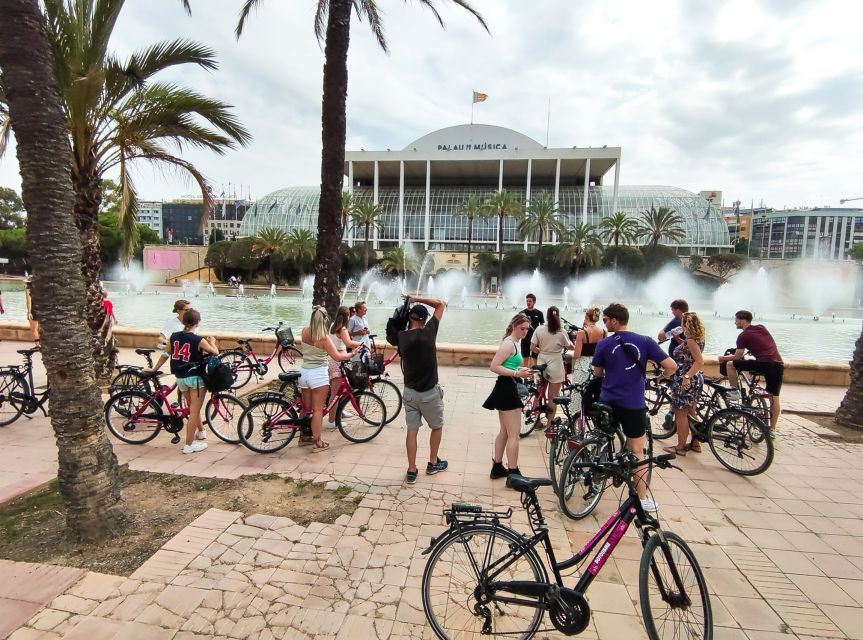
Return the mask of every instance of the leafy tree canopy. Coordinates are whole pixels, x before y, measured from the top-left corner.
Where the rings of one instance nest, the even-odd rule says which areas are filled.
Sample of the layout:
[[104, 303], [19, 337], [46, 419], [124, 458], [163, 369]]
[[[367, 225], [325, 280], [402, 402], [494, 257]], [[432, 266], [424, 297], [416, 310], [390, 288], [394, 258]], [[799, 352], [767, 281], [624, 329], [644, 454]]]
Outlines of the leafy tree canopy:
[[855, 260], [863, 260], [863, 243], [855, 243], [849, 252], [850, 257]]
[[16, 191], [10, 188], [0, 187], [0, 229], [17, 229], [23, 227], [25, 223], [24, 210], [23, 203]]
[[716, 273], [718, 276], [724, 280], [738, 271], [746, 265], [749, 261], [747, 257], [743, 255], [734, 253], [719, 254], [708, 258], [707, 263]]

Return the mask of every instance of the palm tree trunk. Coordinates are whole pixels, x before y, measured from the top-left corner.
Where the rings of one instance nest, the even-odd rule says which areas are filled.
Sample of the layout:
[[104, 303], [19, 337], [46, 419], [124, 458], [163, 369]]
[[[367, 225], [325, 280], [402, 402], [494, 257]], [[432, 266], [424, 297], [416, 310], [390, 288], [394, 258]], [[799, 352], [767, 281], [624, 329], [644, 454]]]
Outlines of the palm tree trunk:
[[467, 273], [469, 279], [472, 273], [471, 259], [472, 239], [472, 234], [473, 218], [469, 216], [468, 221], [468, 239], [467, 262]]
[[498, 214], [499, 219], [498, 230], [498, 259], [499, 263], [498, 270], [498, 283], [497, 286], [499, 291], [502, 286], [503, 272], [503, 224], [504, 216], [503, 212]]
[[315, 279], [313, 293], [313, 303], [324, 305], [331, 317], [335, 317], [339, 302], [341, 259], [340, 246], [343, 232], [342, 221], [342, 196], [346, 135], [346, 104], [348, 75], [347, 60], [350, 32], [351, 0], [329, 0], [325, 47], [325, 62], [323, 72], [321, 188], [315, 261]]
[[854, 352], [850, 366], [850, 384], [842, 401], [835, 415], [836, 422], [842, 426], [858, 429], [863, 429], [863, 332], [856, 342]]
[[369, 266], [369, 245], [370, 225], [366, 223], [365, 227], [364, 248], [364, 271], [368, 272]]
[[28, 212], [28, 251], [38, 266], [33, 279], [33, 309], [42, 324], [43, 359], [51, 386], [51, 422], [57, 443], [59, 487], [66, 506], [67, 529], [73, 538], [94, 541], [107, 538], [123, 517], [117, 461], [105, 433], [101, 399], [94, 375], [90, 334], [85, 318], [85, 283], [81, 268], [83, 252], [72, 214], [75, 201], [71, 181], [66, 123], [53, 75], [53, 61], [44, 33], [46, 27], [35, 0], [0, 0], [0, 68], [16, 139], [24, 203]]
[[543, 241], [543, 231], [542, 227], [539, 228], [539, 232], [538, 251], [537, 249], [538, 256], [537, 265], [537, 269], [541, 268], [542, 251]]
[[619, 240], [617, 236], [615, 236], [614, 241], [615, 249], [615, 253], [613, 267], [613, 269], [616, 273], [618, 266], [618, 259], [619, 255], [618, 248], [618, 240]]
[[273, 259], [273, 254], [268, 255], [268, 283], [271, 284], [275, 282], [274, 278]]

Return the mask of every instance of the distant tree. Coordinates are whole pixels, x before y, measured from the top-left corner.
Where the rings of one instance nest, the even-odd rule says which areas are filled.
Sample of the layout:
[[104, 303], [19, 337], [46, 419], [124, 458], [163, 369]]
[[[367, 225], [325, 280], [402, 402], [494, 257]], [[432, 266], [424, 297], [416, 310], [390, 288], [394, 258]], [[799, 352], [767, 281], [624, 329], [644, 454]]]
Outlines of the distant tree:
[[402, 247], [393, 247], [385, 252], [379, 264], [379, 268], [383, 273], [393, 274], [403, 278], [408, 272], [416, 274], [420, 271], [421, 262], [415, 254], [407, 254]]
[[234, 243], [227, 241], [220, 241], [209, 244], [205, 260], [205, 264], [215, 270], [219, 280], [225, 280], [225, 270], [229, 265], [229, 253]]
[[549, 193], [545, 191], [541, 191], [531, 198], [519, 226], [519, 231], [523, 236], [538, 235], [537, 268], [541, 268], [542, 250], [544, 238], [554, 233], [561, 235], [566, 229], [559, 209]]
[[683, 218], [673, 209], [666, 207], [658, 207], [652, 206], [649, 210], [642, 212], [643, 219], [639, 222], [639, 235], [647, 240], [648, 247], [656, 247], [662, 238], [678, 243], [686, 238]]
[[679, 259], [675, 249], [661, 244], [641, 247], [640, 250], [644, 256], [645, 260], [645, 267], [651, 271], [655, 271], [667, 264], [679, 264]]
[[[637, 222], [622, 212], [617, 212], [602, 220], [599, 226], [601, 236], [604, 238], [608, 245], [613, 245], [615, 250], [611, 255], [613, 256], [613, 267], [615, 271], [618, 266], [617, 259], [621, 253], [617, 249], [621, 243], [628, 244], [635, 242], [639, 234], [639, 226]], [[609, 255], [607, 251], [605, 255]]]
[[343, 229], [347, 228], [347, 224], [350, 219], [352, 213], [358, 204], [352, 193], [346, 191], [342, 193], [341, 217], [341, 221]]
[[482, 281], [487, 282], [498, 272], [498, 257], [492, 252], [485, 251], [475, 254], [473, 269], [480, 277]]
[[857, 243], [852, 246], [849, 252], [849, 256], [851, 259], [860, 261], [863, 260], [863, 243]]
[[617, 247], [607, 247], [603, 255], [602, 262], [602, 266], [607, 267], [614, 265], [615, 269], [620, 269], [632, 275], [643, 275], [645, 271], [645, 261], [643, 253], [636, 247], [626, 246], [621, 246]]
[[369, 265], [370, 235], [371, 228], [376, 228], [381, 229], [384, 221], [384, 211], [382, 206], [369, 202], [364, 202], [356, 205], [350, 213], [351, 219], [355, 228], [362, 228], [364, 231], [364, 261], [363, 265], [364, 271], [368, 271]]
[[504, 253], [502, 269], [504, 275], [509, 277], [530, 268], [529, 254], [523, 248], [517, 247], [511, 247]]
[[470, 276], [472, 263], [471, 261], [473, 226], [474, 220], [478, 218], [487, 218], [489, 213], [486, 207], [484, 207], [481, 199], [475, 195], [471, 195], [457, 206], [457, 212], [465, 217], [468, 223], [467, 252], [467, 257], [468, 273]]
[[208, 240], [208, 244], [211, 245], [217, 242], [225, 241], [225, 234], [221, 229], [214, 227], [210, 232]]
[[[25, 221], [23, 203], [17, 192], [12, 189], [4, 187], [0, 187], [0, 230], [23, 228]], [[0, 131], [1, 136], [3, 131]]]
[[744, 255], [733, 253], [725, 253], [711, 256], [707, 259], [707, 263], [722, 280], [726, 280], [729, 276], [734, 274], [742, 268], [748, 263], [748, 259]]
[[286, 241], [283, 247], [282, 254], [293, 262], [298, 274], [298, 280], [301, 287], [302, 281], [307, 270], [311, 265], [314, 259], [317, 243], [315, 236], [312, 232], [306, 229], [292, 229], [287, 235]]
[[693, 254], [689, 259], [688, 265], [688, 269], [691, 273], [695, 273], [701, 269], [705, 261], [702, 256], [697, 254]]
[[603, 247], [602, 242], [596, 227], [578, 220], [573, 228], [561, 235], [560, 243], [557, 248], [555, 259], [559, 264], [570, 268], [575, 267], [575, 277], [578, 278], [581, 265], [597, 265], [601, 260]]
[[505, 190], [492, 193], [485, 201], [484, 206], [486, 213], [489, 217], [497, 217], [498, 221], [497, 254], [498, 252], [498, 287], [502, 286], [504, 264], [503, 249], [504, 221], [506, 217], [512, 217], [516, 219], [521, 219], [524, 209], [523, 205], [515, 195]]
[[[99, 213], [97, 225], [99, 237], [100, 253], [102, 264], [109, 265], [122, 260], [126, 240], [124, 236], [126, 232], [121, 224], [116, 207], [112, 210]], [[137, 223], [136, 241], [132, 248], [132, 256], [141, 260], [143, 253], [144, 244], [163, 244], [159, 235], [145, 224]]]
[[32, 266], [29, 259], [25, 227], [24, 228], [10, 229], [0, 230], [0, 257], [6, 257], [9, 261], [9, 269], [13, 272], [20, 273], [26, 270], [32, 272]]
[[272, 285], [275, 281], [272, 257], [276, 254], [283, 254], [288, 241], [288, 235], [284, 230], [271, 227], [267, 227], [259, 231], [252, 239], [252, 249], [256, 256], [267, 261], [268, 275], [268, 283]]
[[250, 278], [260, 266], [261, 262], [260, 258], [256, 253], [253, 246], [254, 237], [246, 237], [225, 243], [231, 246], [228, 253], [227, 267], [232, 270], [240, 271]]

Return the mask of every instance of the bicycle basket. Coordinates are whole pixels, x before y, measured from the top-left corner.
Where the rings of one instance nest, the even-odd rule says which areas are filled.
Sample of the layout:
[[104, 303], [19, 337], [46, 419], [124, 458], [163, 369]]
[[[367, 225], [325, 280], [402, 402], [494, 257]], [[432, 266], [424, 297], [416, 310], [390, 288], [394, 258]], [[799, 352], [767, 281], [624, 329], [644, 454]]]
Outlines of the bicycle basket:
[[381, 375], [385, 372], [384, 355], [382, 354], [376, 354], [371, 356], [366, 364], [367, 373], [371, 376], [376, 376]]
[[279, 343], [281, 347], [286, 347], [294, 344], [295, 340], [292, 331], [290, 327], [282, 327], [276, 330], [276, 336]]
[[365, 366], [363, 366], [361, 362], [351, 362], [345, 363], [344, 368], [345, 374], [352, 389], [357, 390], [364, 390], [368, 385], [369, 379], [369, 375]]

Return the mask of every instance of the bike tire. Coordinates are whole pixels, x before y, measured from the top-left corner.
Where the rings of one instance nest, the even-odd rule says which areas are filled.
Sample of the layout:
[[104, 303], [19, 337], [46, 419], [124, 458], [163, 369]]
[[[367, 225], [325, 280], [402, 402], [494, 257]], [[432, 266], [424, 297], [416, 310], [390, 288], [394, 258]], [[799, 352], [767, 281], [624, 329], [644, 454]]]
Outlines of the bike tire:
[[221, 440], [229, 444], [236, 444], [240, 443], [239, 432], [240, 418], [247, 407], [243, 401], [233, 394], [221, 392], [213, 394], [206, 405], [205, 414], [205, 421], [209, 429]]
[[244, 446], [257, 453], [273, 453], [286, 447], [293, 439], [299, 427], [299, 416], [291, 404], [280, 397], [270, 394], [250, 401], [240, 417], [238, 423], [238, 439]]
[[[485, 637], [481, 631], [486, 617], [476, 613], [472, 605], [477, 604], [476, 595], [480, 589], [480, 580], [472, 567], [482, 567], [481, 572], [485, 571], [487, 558], [490, 564], [507, 555], [511, 548], [522, 547], [521, 555], [496, 577], [495, 581], [515, 581], [548, 582], [547, 574], [540, 558], [533, 548], [524, 548], [524, 539], [516, 532], [506, 527], [479, 523], [463, 526], [460, 535], [454, 532], [441, 537], [432, 549], [424, 570], [421, 586], [422, 603], [426, 618], [435, 636], [441, 640]], [[510, 603], [494, 602], [491, 608], [498, 613], [492, 617], [492, 632], [508, 638], [530, 639], [535, 634], [542, 622], [545, 608], [522, 606]]]
[[746, 476], [757, 475], [767, 470], [772, 463], [774, 456], [774, 447], [769, 428], [753, 413], [744, 409], [733, 407], [718, 412], [709, 421], [707, 427], [707, 438], [711, 451], [720, 463], [732, 472]]
[[596, 438], [585, 441], [580, 449], [569, 454], [564, 463], [561, 473], [557, 494], [560, 507], [564, 515], [574, 520], [579, 520], [589, 516], [599, 503], [609, 482], [608, 475], [600, 470], [581, 468], [580, 464], [595, 462], [609, 462], [611, 458], [611, 448], [608, 440]]
[[553, 489], [556, 493], [558, 489], [559, 480], [562, 476], [562, 469], [569, 452], [568, 443], [568, 439], [563, 439], [556, 435], [550, 442], [548, 457], [548, 471], [552, 484]]
[[300, 350], [293, 346], [286, 346], [288, 347], [283, 347], [278, 357], [278, 363], [282, 372], [288, 372], [295, 369], [298, 365], [298, 361], [302, 361], [302, 354]]
[[123, 442], [130, 444], [144, 444], [154, 439], [164, 425], [164, 412], [153, 396], [137, 390], [126, 390], [114, 395], [106, 403], [104, 412], [106, 424], [113, 435]]
[[10, 371], [2, 371], [0, 375], [0, 427], [9, 425], [17, 420], [25, 410], [30, 394], [28, 383], [23, 375]]
[[353, 396], [354, 403], [349, 395], [339, 402], [335, 417], [336, 425], [343, 436], [351, 442], [358, 443], [368, 442], [378, 435], [386, 423], [387, 411], [385, 404], [378, 396], [368, 391], [354, 391]]
[[234, 375], [234, 380], [229, 389], [234, 390], [241, 388], [247, 384], [251, 378], [254, 366], [251, 360], [242, 350], [235, 349], [221, 352], [218, 356], [219, 361], [228, 365], [231, 369]]
[[701, 422], [705, 422], [709, 420], [712, 415], [729, 406], [725, 389], [717, 385], [709, 384], [705, 382], [702, 387], [696, 406], [696, 413], [697, 419]]
[[520, 438], [524, 438], [530, 435], [534, 430], [540, 426], [540, 416], [541, 412], [540, 407], [534, 408], [535, 401], [537, 397], [537, 393], [536, 389], [531, 389], [527, 396], [522, 399], [524, 406], [521, 412], [521, 425], [519, 435]]
[[646, 388], [645, 393], [645, 398], [650, 426], [650, 431], [654, 439], [661, 440], [667, 439], [676, 433], [676, 426], [673, 414], [671, 410], [670, 398], [666, 389], [660, 387], [653, 383], [649, 383]]
[[[712, 640], [713, 634], [712, 610], [706, 580], [694, 554], [686, 542], [675, 533], [665, 531], [651, 536], [644, 545], [639, 571], [639, 597], [643, 619], [649, 640], [669, 640], [679, 638], [695, 640]], [[661, 607], [665, 607], [669, 613], [657, 615]]]
[[385, 405], [386, 409], [386, 418], [385, 425], [390, 423], [401, 413], [403, 405], [403, 400], [401, 392], [396, 384], [388, 380], [381, 378], [370, 379], [370, 384], [368, 390], [381, 398]]

